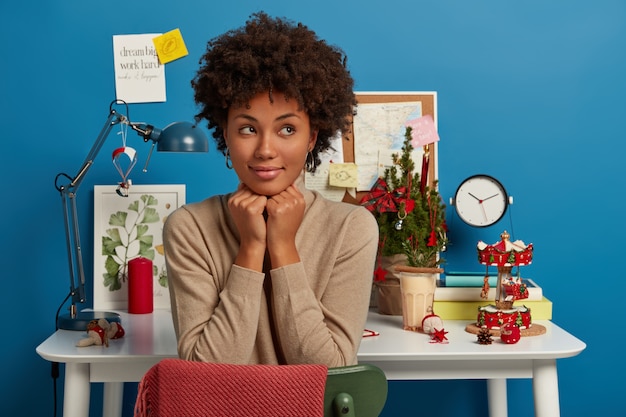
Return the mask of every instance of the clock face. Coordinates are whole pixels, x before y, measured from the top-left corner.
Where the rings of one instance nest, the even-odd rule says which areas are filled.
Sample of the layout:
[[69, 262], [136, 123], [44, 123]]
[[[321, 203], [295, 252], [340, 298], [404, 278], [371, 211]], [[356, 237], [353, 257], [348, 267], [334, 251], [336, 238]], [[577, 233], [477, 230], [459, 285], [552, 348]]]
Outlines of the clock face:
[[506, 211], [508, 203], [508, 197], [505, 189], [499, 181], [492, 177], [487, 175], [475, 175], [468, 178], [461, 183], [456, 192], [454, 203], [457, 213], [464, 222], [472, 226], [479, 227], [487, 227], [499, 221], [504, 215]]

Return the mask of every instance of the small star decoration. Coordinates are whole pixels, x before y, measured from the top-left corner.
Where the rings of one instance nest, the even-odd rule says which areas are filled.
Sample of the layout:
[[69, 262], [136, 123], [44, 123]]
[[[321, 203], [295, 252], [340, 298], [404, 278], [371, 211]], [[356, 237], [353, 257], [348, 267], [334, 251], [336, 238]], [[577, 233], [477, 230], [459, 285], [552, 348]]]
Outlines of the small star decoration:
[[445, 336], [448, 332], [443, 329], [443, 328], [440, 330], [435, 328], [432, 332], [431, 335], [431, 343], [448, 343], [448, 340], [446, 336]]
[[386, 272], [383, 268], [379, 266], [374, 272], [374, 277], [375, 275], [374, 281], [378, 282], [385, 281]]

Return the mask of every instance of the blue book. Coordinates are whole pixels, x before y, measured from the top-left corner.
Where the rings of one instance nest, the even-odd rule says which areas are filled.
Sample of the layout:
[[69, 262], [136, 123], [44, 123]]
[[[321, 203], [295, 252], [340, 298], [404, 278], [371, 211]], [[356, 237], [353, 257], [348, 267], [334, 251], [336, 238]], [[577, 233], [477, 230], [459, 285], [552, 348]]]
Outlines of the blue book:
[[[441, 276], [441, 280], [445, 283], [445, 286], [450, 287], [483, 287], [484, 281], [485, 273], [475, 273], [447, 272], [446, 274]], [[497, 273], [489, 276], [489, 285], [493, 287], [497, 284]]]

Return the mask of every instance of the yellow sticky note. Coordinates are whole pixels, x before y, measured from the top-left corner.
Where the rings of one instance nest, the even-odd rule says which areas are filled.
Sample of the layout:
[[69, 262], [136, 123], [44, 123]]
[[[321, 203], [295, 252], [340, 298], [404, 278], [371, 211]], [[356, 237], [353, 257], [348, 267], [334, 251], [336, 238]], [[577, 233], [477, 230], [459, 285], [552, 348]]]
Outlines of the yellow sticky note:
[[339, 187], [352, 188], [357, 187], [358, 183], [357, 172], [357, 165], [353, 163], [331, 163], [329, 166], [329, 185]]
[[188, 55], [188, 51], [186, 47], [181, 33], [179, 29], [175, 29], [152, 39], [161, 64], [165, 64], [182, 57]]

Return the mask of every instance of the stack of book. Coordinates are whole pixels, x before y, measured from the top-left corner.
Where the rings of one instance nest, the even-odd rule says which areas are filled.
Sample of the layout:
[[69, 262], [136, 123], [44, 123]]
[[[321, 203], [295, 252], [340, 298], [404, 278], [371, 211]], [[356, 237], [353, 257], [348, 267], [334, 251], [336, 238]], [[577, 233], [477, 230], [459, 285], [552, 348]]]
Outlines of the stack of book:
[[[479, 307], [495, 303], [497, 275], [489, 276], [489, 283], [490, 287], [487, 299], [480, 298], [484, 280], [484, 275], [468, 273], [448, 273], [437, 281], [437, 287], [435, 291], [433, 308], [435, 313], [444, 320], [473, 320], [477, 319]], [[532, 320], [550, 320], [552, 316], [552, 302], [544, 296], [542, 289], [533, 279], [523, 278], [528, 290], [529, 298], [514, 301], [514, 306], [525, 306], [531, 310]]]

